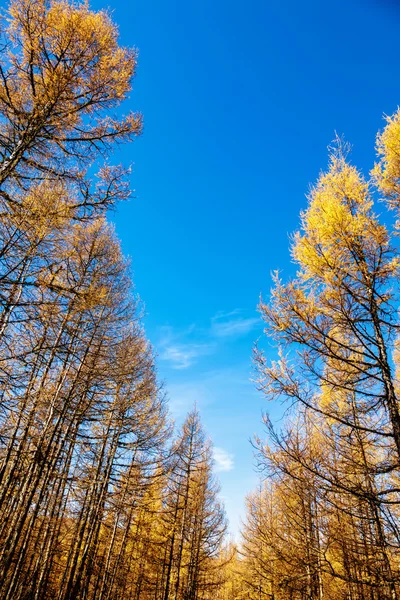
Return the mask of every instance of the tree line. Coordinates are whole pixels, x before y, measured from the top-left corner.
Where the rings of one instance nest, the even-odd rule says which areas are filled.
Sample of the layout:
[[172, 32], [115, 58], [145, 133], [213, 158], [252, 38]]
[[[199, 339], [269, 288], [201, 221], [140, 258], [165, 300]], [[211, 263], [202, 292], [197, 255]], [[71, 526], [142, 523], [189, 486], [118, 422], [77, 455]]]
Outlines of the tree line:
[[[400, 260], [398, 237], [400, 208], [400, 111], [396, 111], [377, 138], [377, 160], [368, 180], [349, 162], [347, 145], [338, 139], [332, 149], [328, 171], [321, 174], [310, 193], [308, 206], [301, 215], [301, 230], [292, 237], [291, 253], [298, 273], [286, 282], [276, 273], [270, 300], [259, 304], [269, 338], [279, 348], [278, 360], [272, 360], [269, 349], [255, 351], [259, 387], [269, 400], [278, 398], [288, 403], [285, 423], [277, 428], [265, 415], [268, 441], [256, 440], [258, 464], [264, 474], [259, 489], [248, 497], [246, 522], [243, 529], [242, 558], [237, 558], [236, 581], [240, 594], [245, 598], [283, 600], [395, 600], [400, 598], [400, 490], [399, 323], [398, 319]], [[375, 212], [374, 199], [379, 199], [384, 218]]]
[[[135, 296], [128, 263], [107, 217], [107, 211], [129, 196], [128, 171], [109, 163], [113, 149], [141, 133], [141, 116], [134, 112], [123, 117], [120, 106], [130, 91], [136, 65], [136, 53], [119, 45], [117, 28], [106, 11], [93, 12], [86, 3], [39, 0], [13, 0], [3, 18], [0, 55], [0, 599], [5, 600], [209, 600], [400, 600], [400, 439], [398, 310], [400, 185], [400, 110], [390, 117], [377, 139], [377, 162], [367, 179], [349, 162], [347, 146], [339, 141], [332, 150], [328, 171], [319, 176], [290, 247], [298, 273], [286, 282], [276, 273], [270, 299], [259, 304], [267, 336], [279, 349], [278, 360], [271, 360], [272, 350], [255, 350], [259, 388], [269, 400], [279, 398], [288, 404], [286, 420], [277, 428], [265, 415], [266, 440], [255, 440], [257, 461], [262, 474], [260, 485], [249, 497], [241, 541], [226, 544], [226, 519], [213, 471], [212, 448], [194, 408], [178, 431], [173, 431], [163, 391], [158, 383], [153, 352], [142, 327], [140, 306]], [[377, 197], [384, 216], [375, 214]]]
[[145, 337], [126, 259], [111, 226], [107, 223], [106, 211], [129, 196], [126, 170], [108, 165], [114, 145], [130, 140], [141, 132], [141, 115], [113, 116], [129, 92], [136, 65], [136, 53], [119, 45], [117, 29], [107, 12], [92, 12], [86, 3], [39, 0], [12, 1], [3, 21], [0, 66], [0, 484], [0, 598], [9, 600], [154, 598], [158, 600], [208, 598], [219, 583], [218, 559], [226, 524], [212, 470], [212, 451], [196, 410], [191, 411], [179, 432], [173, 433], [167, 413], [165, 399], [157, 380], [152, 349]]

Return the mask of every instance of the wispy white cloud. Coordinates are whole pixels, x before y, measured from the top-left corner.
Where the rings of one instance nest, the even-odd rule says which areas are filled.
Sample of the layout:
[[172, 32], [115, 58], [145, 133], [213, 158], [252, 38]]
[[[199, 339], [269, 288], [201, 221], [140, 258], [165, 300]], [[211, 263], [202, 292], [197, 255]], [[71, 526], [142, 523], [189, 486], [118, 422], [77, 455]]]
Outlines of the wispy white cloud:
[[215, 472], [226, 472], [234, 470], [234, 455], [228, 452], [220, 447], [214, 447], [213, 452], [214, 459], [215, 465]]
[[243, 312], [242, 311], [241, 309], [237, 308], [230, 311], [218, 311], [211, 320], [227, 319], [232, 316], [238, 315]]
[[234, 435], [237, 430], [241, 430], [243, 425], [241, 418], [236, 422], [233, 415], [228, 416], [221, 413], [220, 407], [233, 402], [240, 406], [245, 406], [251, 401], [257, 401], [259, 394], [250, 380], [249, 364], [245, 363], [234, 367], [220, 368], [213, 370], [203, 371], [200, 376], [189, 375], [187, 371], [177, 372], [176, 376], [171, 375], [167, 383], [168, 394], [170, 401], [169, 406], [174, 417], [180, 421], [196, 402], [200, 410], [210, 414], [214, 406], [216, 411], [213, 417], [214, 425], [218, 420], [223, 430], [229, 422], [230, 434]]
[[164, 347], [160, 354], [160, 358], [165, 361], [168, 361], [174, 369], [186, 369], [195, 363], [200, 357], [212, 353], [213, 349], [213, 345], [209, 344], [169, 344], [164, 346]]
[[160, 327], [160, 337], [157, 345], [159, 357], [162, 361], [168, 362], [173, 369], [184, 370], [197, 363], [200, 358], [214, 353], [217, 349], [219, 344], [226, 339], [238, 338], [247, 334], [255, 328], [260, 322], [258, 318], [246, 318], [242, 316], [240, 308], [227, 312], [218, 312], [211, 320], [210, 327], [202, 328], [192, 324], [184, 330], [176, 331], [170, 326]]
[[236, 309], [227, 313], [217, 313], [212, 319], [211, 331], [214, 336], [218, 338], [235, 337], [239, 337], [247, 334], [255, 328], [260, 322], [259, 318], [245, 318], [240, 316], [240, 309]]
[[169, 326], [162, 327], [160, 331], [160, 339], [157, 345], [159, 349], [159, 356], [161, 360], [168, 362], [172, 368], [180, 370], [188, 368], [197, 362], [200, 357], [211, 354], [214, 350], [215, 344], [208, 342], [187, 342], [186, 338], [190, 336], [196, 331], [195, 325], [193, 325], [180, 332], [176, 332]]

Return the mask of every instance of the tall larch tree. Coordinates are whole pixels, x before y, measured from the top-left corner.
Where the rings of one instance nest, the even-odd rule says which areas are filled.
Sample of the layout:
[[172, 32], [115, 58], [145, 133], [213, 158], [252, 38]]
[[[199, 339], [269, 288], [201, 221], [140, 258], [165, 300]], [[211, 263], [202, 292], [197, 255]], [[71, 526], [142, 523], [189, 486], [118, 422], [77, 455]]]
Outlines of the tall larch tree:
[[163, 518], [166, 538], [163, 566], [163, 600], [199, 600], [209, 597], [210, 590], [215, 589], [221, 584], [214, 571], [219, 568], [218, 555], [222, 547], [226, 526], [224, 510], [218, 499], [219, 488], [212, 474], [212, 454], [210, 442], [206, 437], [197, 410], [192, 410], [188, 415], [177, 437], [174, 448], [170, 473], [167, 485]]
[[[245, 535], [245, 564], [254, 553], [255, 564], [261, 565], [256, 549], [259, 535], [272, 537], [271, 522], [280, 521], [269, 546], [269, 557], [260, 571], [263, 578], [277, 577], [277, 566], [286, 564], [288, 575], [278, 574], [278, 590], [269, 593], [278, 599], [288, 581], [297, 582], [290, 592], [290, 598], [368, 599], [397, 599], [400, 593], [399, 548], [399, 511], [400, 421], [398, 372], [398, 284], [400, 257], [398, 249], [398, 224], [388, 215], [386, 226], [373, 210], [376, 196], [398, 215], [400, 203], [400, 112], [396, 112], [377, 139], [378, 160], [368, 181], [348, 162], [346, 145], [338, 142], [331, 153], [328, 172], [322, 174], [310, 193], [308, 207], [302, 214], [301, 230], [292, 238], [292, 255], [298, 273], [286, 283], [276, 274], [270, 300], [261, 302], [260, 310], [266, 325], [265, 331], [279, 345], [279, 360], [271, 362], [261, 350], [256, 351], [255, 358], [259, 375], [259, 386], [268, 398], [290, 401], [294, 418], [277, 432], [266, 417], [270, 446], [259, 440], [260, 466], [272, 481], [264, 493], [275, 515], [257, 531], [255, 515], [266, 511], [260, 502], [251, 501]], [[307, 551], [307, 522], [314, 522], [315, 540]], [[297, 518], [297, 501], [314, 508]], [[302, 568], [307, 586], [301, 590]], [[309, 578], [312, 573], [317, 577], [315, 586]]]
[[108, 164], [113, 146], [141, 133], [141, 117], [137, 114], [111, 118], [129, 92], [136, 66], [136, 52], [119, 46], [117, 29], [107, 12], [92, 12], [87, 3], [39, 0], [16, 0], [10, 4], [3, 23], [0, 57], [0, 374], [0, 595], [4, 600], [93, 598], [111, 599], [124, 597], [127, 582], [136, 576], [128, 554], [137, 543], [135, 528], [144, 511], [147, 519], [158, 519], [150, 498], [165, 471], [166, 443], [169, 436], [165, 402], [157, 384], [153, 355], [140, 324], [140, 308], [135, 298], [127, 261], [122, 256], [118, 239], [106, 221], [106, 210], [129, 195], [125, 169]]

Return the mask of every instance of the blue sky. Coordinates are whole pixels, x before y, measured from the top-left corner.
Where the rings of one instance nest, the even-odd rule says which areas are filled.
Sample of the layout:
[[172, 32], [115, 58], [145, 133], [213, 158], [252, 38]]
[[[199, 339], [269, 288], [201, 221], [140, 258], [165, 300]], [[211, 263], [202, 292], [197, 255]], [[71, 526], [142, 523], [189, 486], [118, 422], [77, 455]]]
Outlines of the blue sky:
[[170, 398], [171, 411], [178, 423], [196, 400], [207, 429], [216, 447], [216, 460], [232, 531], [237, 531], [245, 496], [257, 483], [249, 437], [261, 431], [260, 416], [264, 408], [278, 415], [281, 410], [266, 403], [251, 382], [251, 347], [263, 331], [256, 309], [260, 293], [269, 294], [271, 271], [279, 267], [287, 275], [293, 272], [288, 250], [289, 235], [298, 227], [300, 210], [306, 206], [306, 191], [327, 163], [327, 147], [337, 131], [353, 145], [352, 161], [367, 171], [374, 162], [374, 142], [376, 131], [383, 126], [382, 114], [392, 114], [400, 101], [398, 54], [400, 11], [397, 2], [281, 0], [199, 0], [132, 0], [129, 4], [120, 0], [94, 0], [91, 7], [112, 9], [124, 45], [135, 45], [139, 51], [139, 63], [134, 88], [126, 108], [144, 113], [144, 134], [121, 153], [124, 163], [134, 163], [132, 182], [136, 198], [120, 207], [113, 219], [125, 253], [131, 257], [136, 287], [146, 306], [145, 327], [156, 352], [159, 372]]

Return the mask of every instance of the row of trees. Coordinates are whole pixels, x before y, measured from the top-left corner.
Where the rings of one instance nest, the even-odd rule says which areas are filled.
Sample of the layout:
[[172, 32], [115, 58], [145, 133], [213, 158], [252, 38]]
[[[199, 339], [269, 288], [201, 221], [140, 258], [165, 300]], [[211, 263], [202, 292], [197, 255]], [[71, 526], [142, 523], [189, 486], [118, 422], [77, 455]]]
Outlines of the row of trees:
[[268, 443], [257, 440], [259, 464], [265, 475], [260, 488], [248, 498], [248, 512], [243, 534], [242, 559], [237, 560], [238, 596], [279, 600], [397, 600], [400, 596], [400, 444], [398, 323], [400, 259], [398, 240], [398, 223], [387, 210], [388, 226], [373, 212], [373, 195], [378, 195], [398, 217], [400, 213], [400, 111], [389, 119], [377, 142], [378, 160], [368, 182], [348, 161], [345, 147], [339, 142], [332, 153], [328, 172], [320, 176], [310, 195], [308, 208], [302, 213], [302, 229], [293, 238], [292, 255], [298, 269], [296, 277], [285, 283], [276, 275], [271, 301], [260, 305], [267, 332], [279, 347], [279, 360], [271, 363], [266, 352], [256, 351], [260, 387], [268, 398], [281, 398], [292, 405], [284, 425], [276, 431], [267, 416]]
[[[5, 600], [154, 598], [162, 600], [207, 598], [218, 581], [216, 563], [225, 528], [224, 512], [217, 499], [218, 488], [213, 479], [211, 450], [195, 410], [172, 441], [164, 399], [157, 383], [153, 355], [140, 324], [140, 311], [132, 290], [129, 269], [105, 212], [129, 195], [124, 169], [106, 164], [114, 145], [140, 134], [141, 115], [110, 116], [129, 92], [136, 62], [135, 52], [119, 47], [116, 27], [105, 12], [93, 13], [85, 3], [39, 0], [16, 0], [11, 3], [3, 24], [0, 64], [0, 576], [0, 597]], [[93, 166], [100, 157], [104, 163], [96, 177]]]
[[[398, 218], [400, 211], [400, 111], [391, 118], [377, 142], [379, 160], [367, 182], [349, 162], [340, 143], [332, 154], [329, 171], [319, 177], [291, 250], [299, 272], [286, 284], [276, 275], [271, 302], [260, 305], [268, 333], [280, 347], [280, 361], [270, 362], [266, 353], [256, 352], [261, 388], [268, 398], [282, 398], [294, 405], [284, 426], [277, 432], [267, 417], [268, 443], [256, 441], [263, 482], [249, 498], [241, 548], [222, 548], [226, 524], [212, 472], [212, 452], [195, 409], [174, 436], [166, 412], [165, 400], [157, 382], [153, 355], [140, 323], [140, 309], [134, 295], [128, 266], [105, 212], [129, 195], [125, 169], [107, 164], [114, 145], [140, 134], [140, 114], [121, 115], [119, 107], [129, 92], [136, 62], [135, 52], [119, 47], [116, 27], [105, 12], [93, 13], [86, 4], [41, 0], [13, 0], [3, 23], [0, 67], [0, 597], [5, 600], [118, 600], [123, 598], [165, 600], [239, 599], [306, 600], [400, 600], [400, 448], [398, 284], [400, 265], [397, 222], [386, 227], [373, 211], [373, 196], [378, 193]], [[99, 158], [104, 162], [96, 176], [94, 166]]]

